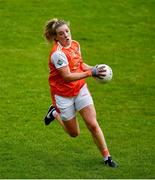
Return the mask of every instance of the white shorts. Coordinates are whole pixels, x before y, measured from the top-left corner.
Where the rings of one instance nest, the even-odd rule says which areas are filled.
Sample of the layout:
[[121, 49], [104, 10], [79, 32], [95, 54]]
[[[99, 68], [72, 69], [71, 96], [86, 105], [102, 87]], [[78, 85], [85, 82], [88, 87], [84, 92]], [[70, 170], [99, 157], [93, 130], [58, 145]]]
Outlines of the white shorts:
[[73, 97], [65, 97], [57, 95], [55, 95], [55, 99], [57, 108], [59, 109], [61, 118], [63, 121], [67, 121], [70, 120], [76, 116], [76, 111], [79, 111], [85, 107], [89, 105], [94, 104], [93, 101], [93, 100], [87, 87], [87, 85], [84, 85], [81, 89], [78, 95]]

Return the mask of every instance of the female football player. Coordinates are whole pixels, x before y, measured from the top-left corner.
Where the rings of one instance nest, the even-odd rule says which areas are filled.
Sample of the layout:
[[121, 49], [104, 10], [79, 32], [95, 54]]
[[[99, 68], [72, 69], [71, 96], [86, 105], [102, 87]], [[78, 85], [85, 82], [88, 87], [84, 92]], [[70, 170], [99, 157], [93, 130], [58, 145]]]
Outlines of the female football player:
[[80, 131], [78, 122], [76, 116], [76, 112], [79, 112], [85, 123], [87, 127], [91, 133], [95, 143], [99, 149], [103, 157], [104, 163], [113, 168], [117, 167], [117, 164], [113, 161], [111, 157], [102, 131], [100, 127], [96, 118], [96, 112], [93, 101], [84, 78], [101, 75], [103, 76], [106, 70], [103, 68], [99, 69], [95, 67], [90, 66], [84, 63], [81, 54], [79, 42], [72, 40], [69, 24], [63, 20], [57, 19], [55, 18], [48, 21], [45, 27], [44, 33], [45, 37], [49, 42], [53, 42], [53, 46], [50, 52], [49, 59], [48, 61], [50, 70], [49, 75], [49, 83], [51, 94], [53, 106], [51, 105], [45, 118], [45, 124], [48, 125], [55, 119], [57, 119], [64, 129], [71, 137], [75, 137], [79, 135]]

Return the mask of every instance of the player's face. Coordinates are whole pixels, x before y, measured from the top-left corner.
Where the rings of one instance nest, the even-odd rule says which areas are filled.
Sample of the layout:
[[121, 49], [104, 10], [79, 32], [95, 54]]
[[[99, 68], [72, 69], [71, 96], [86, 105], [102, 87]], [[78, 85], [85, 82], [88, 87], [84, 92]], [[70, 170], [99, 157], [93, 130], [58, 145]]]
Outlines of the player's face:
[[58, 40], [60, 44], [65, 47], [69, 46], [71, 43], [71, 35], [70, 30], [68, 26], [64, 24], [64, 25], [61, 26], [56, 29], [56, 33], [57, 33], [56, 38], [57, 42]]

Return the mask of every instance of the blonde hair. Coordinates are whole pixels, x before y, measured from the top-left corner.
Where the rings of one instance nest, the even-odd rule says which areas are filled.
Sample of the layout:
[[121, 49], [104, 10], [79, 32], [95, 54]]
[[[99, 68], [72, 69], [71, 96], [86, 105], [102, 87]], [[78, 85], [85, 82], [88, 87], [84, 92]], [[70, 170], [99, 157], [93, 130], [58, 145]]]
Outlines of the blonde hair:
[[66, 22], [66, 21], [55, 18], [52, 19], [48, 21], [47, 22], [45, 26], [44, 33], [44, 35], [47, 40], [48, 41], [50, 42], [56, 39], [53, 38], [55, 38], [56, 34], [56, 29], [61, 26], [65, 24], [66, 25], [69, 27], [69, 22]]

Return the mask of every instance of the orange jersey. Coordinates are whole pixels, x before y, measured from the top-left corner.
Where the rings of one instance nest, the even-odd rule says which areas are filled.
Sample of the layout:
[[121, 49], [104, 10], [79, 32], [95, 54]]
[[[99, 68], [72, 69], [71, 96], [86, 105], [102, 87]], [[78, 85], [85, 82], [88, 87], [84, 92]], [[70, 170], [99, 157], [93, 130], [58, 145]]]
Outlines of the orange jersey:
[[[55, 52], [59, 52], [65, 54], [66, 64], [67, 65], [69, 66], [71, 73], [78, 72], [83, 72], [83, 68], [82, 67], [83, 61], [81, 55], [80, 49], [80, 45], [76, 41], [72, 41], [70, 47], [66, 47], [68, 48], [63, 47], [58, 43], [56, 42], [53, 47], [50, 53], [49, 60], [49, 66], [50, 70], [49, 77], [49, 83], [51, 91], [52, 96], [55, 94], [62, 96], [70, 97], [75, 96], [78, 94], [81, 88], [85, 83], [85, 80], [83, 79], [70, 82], [67, 82], [63, 79], [58, 70], [52, 61], [51, 57], [53, 56]], [[61, 57], [60, 55], [60, 60], [57, 61], [57, 65], [58, 64], [64, 63], [61, 61]]]

